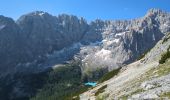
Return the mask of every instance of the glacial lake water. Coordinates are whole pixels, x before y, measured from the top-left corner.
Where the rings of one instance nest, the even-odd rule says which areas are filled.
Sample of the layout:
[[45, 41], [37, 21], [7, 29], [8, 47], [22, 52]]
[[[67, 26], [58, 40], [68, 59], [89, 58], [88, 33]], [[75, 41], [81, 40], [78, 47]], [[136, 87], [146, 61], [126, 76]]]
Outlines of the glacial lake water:
[[84, 84], [87, 86], [92, 86], [94, 87], [98, 84], [96, 82], [88, 82]]

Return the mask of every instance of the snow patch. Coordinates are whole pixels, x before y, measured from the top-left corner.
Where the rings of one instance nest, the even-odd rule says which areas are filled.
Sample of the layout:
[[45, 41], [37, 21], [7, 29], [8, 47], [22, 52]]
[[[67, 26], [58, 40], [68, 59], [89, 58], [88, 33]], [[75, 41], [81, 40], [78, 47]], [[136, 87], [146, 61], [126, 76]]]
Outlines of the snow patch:
[[103, 29], [102, 29], [97, 28], [97, 29], [94, 30], [98, 31], [103, 31]]
[[57, 54], [58, 55], [63, 54], [65, 51], [69, 49], [69, 50], [78, 48], [84, 46], [80, 43], [75, 43], [71, 45], [71, 46], [63, 48], [63, 49], [56, 51], [55, 51], [51, 54], [47, 54], [45, 55], [49, 58], [55, 58]]
[[162, 24], [167, 27], [170, 25], [166, 24]]
[[41, 16], [45, 14], [46, 13], [42, 12], [38, 14]]
[[103, 42], [97, 41], [92, 43], [91, 41], [90, 46], [97, 46], [101, 44]]
[[136, 50], [138, 53], [138, 45], [136, 41]]
[[32, 64], [29, 62], [28, 62], [24, 65], [27, 67], [28, 67]]
[[121, 36], [131, 31], [124, 31], [126, 32], [117, 33], [116, 32], [115, 37]]
[[102, 41], [102, 42], [106, 42], [109, 41], [105, 39], [103, 40]]
[[107, 41], [106, 44], [109, 45], [113, 44], [115, 42], [113, 41]]
[[106, 39], [102, 40], [103, 43], [107, 45], [110, 45], [114, 43], [118, 43], [119, 41], [119, 39], [107, 40]]
[[112, 41], [118, 43], [119, 41], [119, 39], [115, 39]]
[[6, 26], [4, 25], [0, 25], [0, 30], [4, 28]]
[[63, 26], [67, 26], [66, 25], [65, 19], [62, 23]]
[[120, 32], [122, 33], [117, 33], [115, 36], [115, 37], [124, 35], [126, 32]]
[[108, 57], [109, 59], [111, 55], [111, 51], [109, 50], [102, 49], [96, 53], [95, 56], [100, 57], [104, 60], [107, 60]]
[[155, 34], [152, 35], [153, 41], [157, 40], [155, 38]]
[[102, 55], [107, 55], [111, 53], [111, 51], [103, 49], [100, 50], [100, 51], [95, 54], [99, 56]]

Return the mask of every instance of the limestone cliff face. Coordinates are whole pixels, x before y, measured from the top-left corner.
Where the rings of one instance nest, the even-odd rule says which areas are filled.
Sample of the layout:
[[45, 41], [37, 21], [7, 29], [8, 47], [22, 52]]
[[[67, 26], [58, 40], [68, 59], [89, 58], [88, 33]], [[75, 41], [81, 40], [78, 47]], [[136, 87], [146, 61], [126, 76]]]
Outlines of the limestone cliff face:
[[[121, 65], [130, 63], [134, 61], [142, 54], [147, 51], [155, 45], [164, 35], [166, 33], [170, 31], [170, 14], [165, 12], [158, 9], [150, 9], [145, 16], [137, 19], [130, 20], [126, 20], [120, 21], [122, 20], [114, 21], [107, 21], [97, 20], [93, 22], [89, 25], [89, 30], [85, 35], [83, 39], [83, 41], [87, 41], [84, 43], [89, 43], [87, 46], [83, 47], [85, 49], [81, 49], [80, 54], [83, 55], [83, 64], [86, 68], [90, 68], [91, 71], [95, 68], [93, 67], [103, 68], [101, 67], [112, 69], [116, 67]], [[96, 42], [93, 41], [98, 41]], [[82, 54], [87, 54], [85, 55]]]
[[33, 56], [37, 56], [42, 55], [49, 53], [51, 53], [55, 50], [59, 50], [65, 47], [69, 46], [75, 42], [78, 42], [82, 38], [85, 33], [87, 29], [87, 24], [85, 20], [81, 18], [82, 19], [78, 19], [76, 16], [66, 15], [53, 16], [45, 12], [38, 11], [36, 12], [31, 13], [21, 16], [17, 22], [18, 26], [21, 28], [24, 38], [25, 36], [26, 45], [31, 49], [29, 49], [31, 52]]
[[3, 70], [4, 71], [10, 67], [18, 61], [22, 61], [21, 62], [26, 58], [21, 58], [21, 57], [23, 53], [22, 48], [23, 50], [22, 38], [21, 34], [20, 29], [16, 23], [10, 18], [4, 17], [5, 16], [0, 16], [0, 66], [1, 64], [0, 70]]
[[57, 16], [53, 16], [45, 12], [39, 11], [34, 12], [21, 16], [15, 23], [12, 19], [1, 16], [0, 19], [0, 33], [1, 42], [0, 51], [1, 59], [0, 61], [2, 65], [1, 69], [5, 69], [12, 65], [14, 67], [21, 68], [27, 66], [28, 69], [30, 65], [31, 66], [39, 66], [40, 69], [46, 67], [46, 66], [51, 67], [69, 60], [78, 57], [78, 59], [82, 61], [82, 70], [86, 70], [90, 68], [91, 71], [95, 70], [98, 68], [108, 68], [108, 70], [113, 69], [124, 64], [130, 63], [134, 61], [143, 53], [151, 48], [163, 37], [166, 32], [170, 31], [170, 14], [165, 12], [158, 9], [151, 9], [145, 16], [137, 19], [127, 20], [120, 20], [114, 21], [110, 20], [104, 21], [99, 19], [91, 22], [87, 23], [85, 19], [81, 18], [77, 18], [76, 16], [63, 14]]

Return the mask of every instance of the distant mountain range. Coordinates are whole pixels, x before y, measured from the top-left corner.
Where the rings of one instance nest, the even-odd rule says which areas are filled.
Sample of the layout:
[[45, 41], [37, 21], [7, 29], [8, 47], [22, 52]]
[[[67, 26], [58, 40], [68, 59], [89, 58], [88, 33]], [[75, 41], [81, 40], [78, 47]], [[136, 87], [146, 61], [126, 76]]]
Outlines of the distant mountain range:
[[166, 33], [170, 31], [170, 13], [163, 11], [159, 9], [150, 9], [144, 17], [134, 19], [130, 20], [102, 20], [98, 19], [89, 23], [83, 18], [79, 18], [75, 16], [63, 14], [56, 16], [51, 15], [46, 12], [38, 11], [26, 14], [22, 16], [15, 22], [13, 19], [2, 16], [0, 16], [0, 77], [5, 77], [8, 75], [12, 75], [19, 72], [30, 73], [37, 73], [42, 72], [49, 69], [58, 67], [59, 65], [68, 63], [72, 60], [79, 61], [80, 63], [82, 76], [86, 77], [90, 80], [94, 78], [100, 77], [100, 71], [96, 73], [96, 70], [101, 70], [105, 73], [112, 70], [127, 64], [131, 63], [136, 60], [144, 53], [151, 49]]

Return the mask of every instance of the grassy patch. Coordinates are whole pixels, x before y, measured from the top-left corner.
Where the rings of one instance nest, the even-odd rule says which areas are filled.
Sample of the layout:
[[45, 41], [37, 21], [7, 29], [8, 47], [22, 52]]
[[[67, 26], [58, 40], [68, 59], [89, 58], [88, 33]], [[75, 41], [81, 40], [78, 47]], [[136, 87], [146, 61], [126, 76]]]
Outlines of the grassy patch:
[[161, 98], [166, 97], [169, 99], [170, 99], [170, 92], [167, 92], [165, 93], [160, 96]]
[[103, 93], [105, 88], [107, 88], [107, 85], [105, 85], [100, 88], [98, 90], [95, 94], [95, 96], [97, 96], [101, 93]]
[[153, 77], [153, 76], [158, 77], [164, 76], [165, 75], [170, 74], [170, 60], [167, 60], [164, 64], [160, 64], [160, 65], [156, 67], [151, 69], [147, 72], [146, 73], [143, 77], [144, 77], [144, 80], [141, 81], [147, 80]]
[[[168, 36], [164, 38], [162, 42], [162, 44], [166, 42], [170, 39], [170, 36]], [[170, 33], [166, 33], [169, 35]]]
[[169, 37], [165, 38], [164, 39], [162, 42], [162, 44], [170, 39], [170, 35]]
[[146, 54], [151, 51], [152, 47], [151, 49], [146, 50], [142, 55], [137, 58], [137, 60], [139, 60], [145, 57]]
[[107, 97], [108, 99], [109, 95], [108, 93], [103, 93], [105, 94], [99, 95], [96, 97], [96, 100], [106, 100]]
[[109, 72], [104, 75], [102, 75], [104, 76], [100, 78], [98, 82], [101, 83], [107, 80], [108, 80], [118, 74], [121, 68], [119, 68], [114, 70], [113, 70]]
[[129, 95], [133, 95], [138, 93], [143, 92], [145, 91], [142, 89], [138, 89], [136, 90]]
[[124, 95], [120, 97], [119, 100], [128, 100], [128, 95]]
[[158, 68], [156, 73], [160, 76], [166, 75], [170, 73], [170, 61], [166, 62], [167, 63], [160, 65], [162, 66], [158, 66], [160, 67]]

